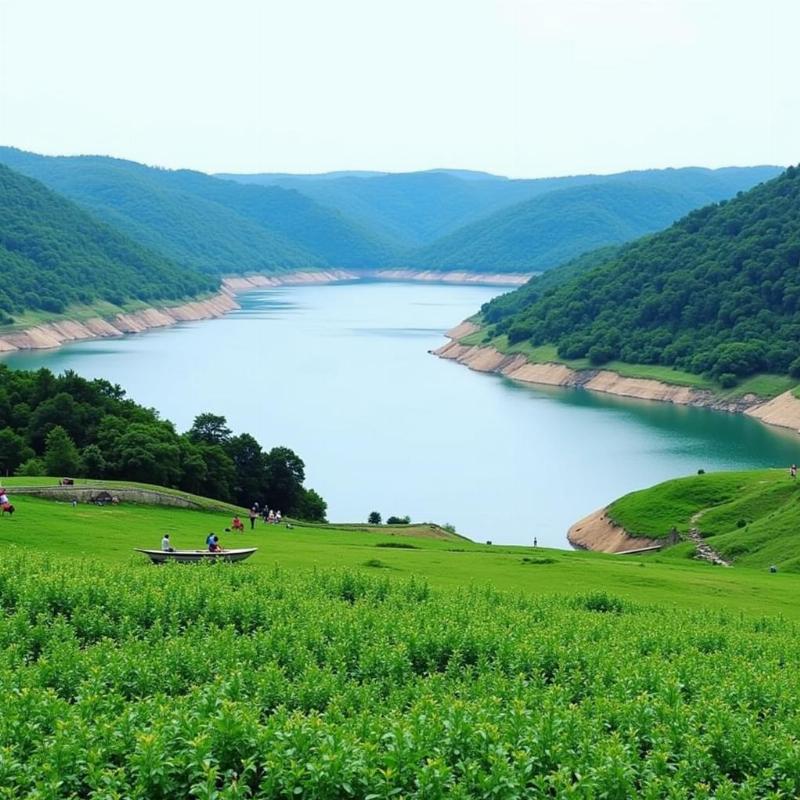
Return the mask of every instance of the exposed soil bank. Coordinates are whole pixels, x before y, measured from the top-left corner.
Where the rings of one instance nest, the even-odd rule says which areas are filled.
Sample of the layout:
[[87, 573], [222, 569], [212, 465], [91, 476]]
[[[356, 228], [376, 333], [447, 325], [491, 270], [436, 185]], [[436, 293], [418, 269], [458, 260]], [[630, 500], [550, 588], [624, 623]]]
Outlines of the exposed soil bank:
[[410, 281], [509, 286], [518, 286], [527, 282], [533, 274], [473, 273], [461, 271], [425, 271], [405, 269], [351, 270], [336, 269], [316, 271], [298, 272], [275, 276], [256, 275], [244, 276], [233, 276], [224, 279], [223, 286], [234, 292], [285, 285], [318, 284], [364, 280]]
[[642, 537], [634, 537], [627, 533], [625, 529], [612, 522], [603, 508], [593, 513], [571, 526], [567, 534], [567, 539], [574, 548], [607, 553], [618, 553], [650, 547], [659, 547], [665, 542]]
[[218, 318], [239, 307], [235, 297], [236, 293], [255, 289], [282, 286], [313, 285], [373, 279], [390, 280], [408, 280], [507, 285], [519, 285], [528, 280], [529, 275], [476, 274], [457, 272], [441, 273], [406, 270], [357, 271], [333, 270], [302, 271], [273, 276], [259, 275], [225, 277], [218, 294], [208, 299], [195, 301], [171, 307], [151, 308], [129, 313], [120, 313], [108, 318], [96, 317], [78, 321], [66, 319], [44, 323], [22, 330], [0, 334], [0, 353], [23, 350], [52, 349], [67, 343], [94, 339], [115, 337], [173, 325], [179, 322], [194, 321]]
[[55, 348], [69, 342], [121, 336], [125, 334], [138, 333], [151, 329], [173, 325], [179, 322], [217, 318], [239, 306], [230, 292], [224, 289], [212, 298], [190, 302], [176, 307], [152, 308], [130, 313], [121, 313], [109, 318], [96, 317], [81, 321], [61, 320], [41, 324], [25, 330], [3, 334], [0, 338], [0, 352]]
[[710, 391], [670, 384], [651, 379], [625, 377], [608, 370], [574, 370], [562, 364], [552, 363], [531, 363], [523, 354], [505, 354], [490, 346], [470, 346], [461, 344], [459, 340], [479, 329], [472, 323], [464, 321], [446, 334], [451, 341], [433, 352], [437, 356], [455, 361], [477, 371], [501, 374], [511, 379], [526, 383], [568, 387], [578, 387], [620, 396], [708, 408], [734, 413], [743, 413], [769, 424], [800, 431], [800, 400], [789, 391], [769, 400], [750, 393], [735, 399], [721, 398]]

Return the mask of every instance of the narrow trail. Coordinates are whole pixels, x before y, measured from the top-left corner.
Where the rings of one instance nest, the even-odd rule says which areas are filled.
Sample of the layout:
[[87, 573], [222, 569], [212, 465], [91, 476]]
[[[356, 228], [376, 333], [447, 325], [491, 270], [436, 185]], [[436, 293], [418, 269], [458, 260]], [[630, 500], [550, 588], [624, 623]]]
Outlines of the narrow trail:
[[[729, 567], [733, 565], [730, 562], [721, 557], [718, 552], [705, 542], [698, 527], [691, 527], [685, 537], [694, 544], [696, 548], [696, 553], [695, 558], [708, 561], [712, 564]], [[696, 526], [700, 518], [708, 509], [703, 509], [693, 514], [690, 520], [690, 524]]]

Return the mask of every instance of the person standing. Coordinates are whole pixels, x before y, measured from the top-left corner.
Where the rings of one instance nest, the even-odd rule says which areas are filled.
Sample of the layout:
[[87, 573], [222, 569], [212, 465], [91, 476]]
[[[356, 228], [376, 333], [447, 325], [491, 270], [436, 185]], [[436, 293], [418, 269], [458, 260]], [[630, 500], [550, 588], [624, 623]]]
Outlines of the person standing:
[[790, 475], [792, 479], [796, 480], [797, 478], [797, 465], [793, 463], [790, 468]]
[[258, 516], [257, 508], [258, 507], [254, 506], [249, 510], [250, 529], [253, 530], [255, 525], [256, 520]]
[[174, 552], [174, 548], [171, 545], [169, 534], [165, 533], [162, 539], [161, 546], [162, 551], [167, 552]]

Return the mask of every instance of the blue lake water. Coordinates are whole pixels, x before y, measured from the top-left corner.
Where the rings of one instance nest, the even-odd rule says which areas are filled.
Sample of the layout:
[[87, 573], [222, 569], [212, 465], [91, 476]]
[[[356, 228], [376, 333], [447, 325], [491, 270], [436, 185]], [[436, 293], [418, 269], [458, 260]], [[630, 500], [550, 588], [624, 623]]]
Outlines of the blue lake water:
[[288, 445], [307, 462], [307, 483], [327, 498], [331, 521], [363, 521], [371, 511], [451, 524], [475, 540], [528, 544], [536, 536], [540, 544], [566, 547], [565, 530], [574, 521], [622, 494], [667, 478], [707, 470], [787, 465], [800, 459], [800, 441], [795, 434], [768, 428], [742, 416], [593, 394], [584, 390], [524, 387], [498, 376], [480, 374], [427, 353], [444, 342], [443, 332], [471, 314], [500, 290], [488, 287], [375, 282], [327, 286], [287, 287], [241, 295], [241, 309], [220, 320], [189, 323], [136, 336], [74, 344], [58, 350], [6, 355], [5, 362], [19, 368], [73, 369], [87, 377], [104, 377], [123, 386], [136, 401], [155, 407], [182, 430], [203, 410], [226, 415], [232, 428], [254, 434], [265, 446]]

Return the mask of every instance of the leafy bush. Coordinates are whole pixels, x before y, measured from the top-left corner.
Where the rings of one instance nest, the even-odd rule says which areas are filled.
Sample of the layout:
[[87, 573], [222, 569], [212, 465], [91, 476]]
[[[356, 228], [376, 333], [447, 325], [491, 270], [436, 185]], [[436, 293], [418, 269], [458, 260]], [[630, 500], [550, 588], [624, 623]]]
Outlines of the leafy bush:
[[621, 614], [625, 609], [625, 602], [619, 598], [601, 591], [591, 593], [576, 599], [576, 604], [586, 610], [605, 613], [614, 613]]

